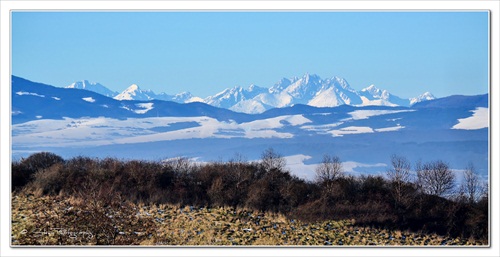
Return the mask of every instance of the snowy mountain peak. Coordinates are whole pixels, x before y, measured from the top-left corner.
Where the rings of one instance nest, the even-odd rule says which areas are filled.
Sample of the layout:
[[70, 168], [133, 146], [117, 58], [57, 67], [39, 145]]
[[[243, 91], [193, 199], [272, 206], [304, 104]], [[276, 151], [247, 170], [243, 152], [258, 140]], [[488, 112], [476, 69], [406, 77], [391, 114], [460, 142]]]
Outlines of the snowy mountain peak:
[[291, 80], [286, 78], [282, 78], [281, 80], [274, 85], [269, 89], [269, 93], [274, 94], [274, 93], [278, 93], [282, 91], [292, 83], [292, 80], [294, 83], [297, 79], [298, 78], [294, 78]]
[[260, 91], [267, 90], [254, 84], [251, 84], [248, 88], [247, 91], [249, 92]]
[[136, 84], [132, 84], [132, 85], [128, 87], [125, 91], [130, 92], [132, 92], [140, 90], [139, 86]]
[[140, 88], [137, 84], [133, 84], [130, 86], [122, 92], [114, 97], [114, 99], [119, 100], [150, 100], [155, 99], [154, 94], [151, 90], [144, 91], [140, 89]]
[[302, 99], [302, 98], [316, 95], [317, 91], [319, 91], [320, 90], [322, 86], [321, 82], [322, 82], [320, 77], [316, 75], [312, 74], [314, 75], [305, 74], [302, 78], [294, 82], [284, 90], [283, 91], [288, 93], [289, 94], [293, 97]]
[[[270, 89], [261, 88], [251, 85], [247, 90], [240, 87], [229, 88], [213, 96], [206, 98], [204, 102], [217, 107], [227, 108], [234, 111], [249, 113], [258, 113], [273, 108], [278, 108], [290, 106], [297, 104], [305, 104], [317, 107], [332, 107], [345, 104], [349, 105], [358, 106], [376, 105], [377, 106], [410, 106], [410, 99], [403, 99], [389, 93], [389, 91], [380, 89], [373, 85], [358, 91], [354, 90], [344, 78], [338, 77], [337, 76], [322, 80], [318, 75], [307, 73], [300, 77], [283, 78], [275, 84]], [[425, 94], [417, 98], [423, 100], [433, 99], [432, 95]]]
[[68, 88], [85, 89], [87, 89], [93, 86], [94, 84], [94, 86], [98, 83], [91, 83], [87, 80], [81, 80], [83, 81], [79, 81], [75, 82], [68, 86], [65, 87]]
[[173, 96], [170, 96], [164, 93], [161, 93], [165, 96], [165, 100], [166, 99], [170, 98], [172, 102], [173, 101], [180, 103], [186, 103], [190, 102], [197, 101], [193, 95], [189, 92], [182, 92]]
[[[224, 108], [230, 108], [236, 105], [240, 102], [248, 100], [253, 98], [260, 94], [269, 92], [268, 90], [257, 86], [252, 84], [246, 89], [239, 86], [236, 86], [232, 88], [228, 88], [216, 94], [217, 95], [207, 97], [204, 102], [211, 105]], [[249, 106], [248, 104], [244, 106]]]
[[307, 84], [311, 82], [321, 82], [321, 78], [317, 75], [315, 74], [311, 74], [307, 73], [302, 77], [304, 78], [302, 78], [305, 84]]
[[367, 92], [371, 94], [372, 95], [379, 95], [381, 94], [381, 90], [376, 87], [376, 86], [372, 84], [372, 85], [369, 86], [361, 90], [361, 92]]
[[369, 91], [378, 90], [374, 84], [371, 85], [361, 90], [364, 91]]
[[413, 98], [410, 98], [410, 105], [412, 105], [419, 102], [431, 100], [437, 99], [429, 92], [426, 92], [421, 95], [417, 97]]
[[182, 92], [180, 93], [175, 95], [175, 97], [182, 98], [190, 98], [194, 96], [189, 92]]
[[350, 86], [345, 79], [340, 77], [334, 76], [326, 81], [325, 83], [329, 83], [329, 84], [333, 83], [338, 85], [344, 89], [346, 90], [350, 90], [354, 91]]
[[118, 93], [113, 91], [98, 83], [89, 82], [88, 80], [84, 80], [80, 81], [77, 81], [66, 87], [67, 88], [81, 89], [95, 92], [109, 97], [113, 97], [117, 95]]
[[420, 96], [420, 97], [425, 99], [428, 100], [432, 100], [436, 98], [429, 92], [425, 92], [425, 93]]
[[365, 92], [370, 94], [371, 95], [376, 98], [388, 99], [391, 95], [388, 91], [384, 89], [384, 90], [378, 88], [374, 85], [373, 84], [368, 87], [364, 89], [361, 90], [361, 92]]
[[119, 94], [115, 92], [105, 94], [91, 88], [96, 88], [99, 84], [86, 81], [76, 82], [69, 87], [91, 90], [112, 97], [117, 100], [135, 100], [148, 101], [154, 99], [181, 103], [198, 102], [203, 102], [216, 107], [224, 108], [239, 112], [250, 113], [259, 113], [274, 108], [288, 107], [297, 104], [304, 104], [317, 107], [332, 107], [345, 104], [355, 106], [367, 106], [371, 105], [382, 106], [410, 106], [418, 102], [436, 99], [431, 93], [427, 92], [415, 98], [405, 99], [392, 95], [389, 91], [378, 88], [373, 84], [359, 91], [352, 88], [344, 78], [335, 76], [323, 80], [319, 75], [307, 73], [300, 77], [282, 78], [270, 88], [265, 88], [252, 84], [247, 87], [236, 86], [225, 89], [214, 95], [204, 98], [196, 97], [188, 92], [171, 95], [164, 93], [156, 94], [150, 90], [143, 90], [137, 84], [133, 84]]

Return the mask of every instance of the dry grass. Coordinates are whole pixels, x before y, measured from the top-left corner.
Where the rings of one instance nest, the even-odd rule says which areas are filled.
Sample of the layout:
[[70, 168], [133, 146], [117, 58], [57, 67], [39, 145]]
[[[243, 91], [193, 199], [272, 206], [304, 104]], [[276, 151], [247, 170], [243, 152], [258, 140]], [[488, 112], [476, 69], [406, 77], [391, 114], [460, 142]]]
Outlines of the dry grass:
[[74, 197], [48, 196], [36, 197], [30, 194], [14, 194], [12, 198], [12, 245], [156, 245], [175, 246], [186, 245], [209, 246], [260, 245], [264, 246], [313, 246], [366, 245], [389, 246], [404, 245], [418, 246], [431, 245], [438, 246], [461, 245], [481, 245], [485, 242], [458, 238], [452, 238], [429, 234], [423, 234], [362, 227], [356, 225], [354, 220], [329, 221], [311, 223], [306, 223], [296, 220], [291, 220], [280, 214], [251, 211], [226, 207], [210, 208], [167, 204], [155, 205], [135, 204], [124, 201], [114, 201], [113, 205], [100, 202], [94, 203]]

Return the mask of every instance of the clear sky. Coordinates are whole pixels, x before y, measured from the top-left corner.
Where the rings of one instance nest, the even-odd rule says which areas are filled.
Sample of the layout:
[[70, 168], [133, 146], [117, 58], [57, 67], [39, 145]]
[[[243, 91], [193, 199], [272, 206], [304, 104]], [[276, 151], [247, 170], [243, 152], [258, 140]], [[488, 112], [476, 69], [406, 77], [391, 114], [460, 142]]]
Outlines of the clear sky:
[[323, 78], [337, 76], [345, 78], [354, 89], [359, 90], [372, 84], [401, 97], [414, 97], [428, 90], [438, 97], [454, 94], [482, 94], [488, 92], [488, 12], [483, 12], [12, 12], [12, 73], [30, 80], [58, 86], [65, 86], [84, 79], [102, 84], [115, 91], [121, 91], [132, 84], [137, 84], [142, 88], [171, 94], [187, 91], [201, 97], [212, 95], [228, 87], [256, 85], [269, 88], [283, 77], [302, 76], [306, 73], [316, 74]]

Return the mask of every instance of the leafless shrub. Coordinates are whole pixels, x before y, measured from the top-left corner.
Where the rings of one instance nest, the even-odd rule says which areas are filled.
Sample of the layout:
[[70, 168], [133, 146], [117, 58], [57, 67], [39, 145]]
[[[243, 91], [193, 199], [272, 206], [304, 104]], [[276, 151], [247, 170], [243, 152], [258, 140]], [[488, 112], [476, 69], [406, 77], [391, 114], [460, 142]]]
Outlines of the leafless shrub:
[[48, 152], [39, 152], [41, 153], [36, 153], [21, 161], [22, 164], [28, 169], [36, 172], [37, 171], [48, 168], [54, 164], [58, 163], [62, 163], [64, 162], [63, 158], [55, 154]]
[[286, 161], [284, 157], [280, 154], [276, 152], [273, 148], [268, 148], [262, 153], [261, 158], [261, 165], [264, 171], [268, 172], [272, 170], [284, 170], [286, 166]]
[[423, 192], [427, 194], [435, 195], [439, 196], [443, 196], [448, 193], [453, 189], [454, 185], [454, 181], [455, 177], [453, 173], [449, 168], [448, 164], [440, 160], [435, 161], [417, 165], [417, 172], [418, 184]]
[[411, 181], [411, 165], [409, 160], [402, 156], [396, 155], [395, 154], [391, 156], [391, 160], [392, 168], [388, 169], [386, 173], [389, 180], [392, 184], [393, 196], [397, 204], [406, 203], [408, 199], [408, 191], [410, 188], [409, 184]]
[[18, 162], [12, 162], [12, 182], [12, 190], [20, 189], [31, 181], [33, 180], [34, 174], [42, 170], [50, 167], [55, 164], [61, 163], [65, 162], [63, 158], [55, 154], [47, 152], [41, 152], [30, 155], [29, 157]]
[[[141, 204], [156, 204], [169, 203], [178, 205], [247, 207], [254, 210], [276, 212], [293, 215], [309, 220], [342, 219], [355, 219], [365, 224], [376, 224], [384, 226], [398, 226], [417, 230], [426, 229], [433, 232], [458, 234], [466, 236], [487, 237], [488, 227], [488, 196], [486, 192], [476, 203], [459, 202], [441, 197], [451, 191], [454, 177], [446, 163], [439, 161], [416, 165], [418, 186], [406, 176], [410, 167], [406, 159], [399, 156], [392, 156], [393, 165], [387, 174], [388, 180], [380, 176], [337, 176], [342, 167], [339, 159], [331, 156], [324, 158], [324, 181], [332, 181], [331, 192], [325, 195], [325, 184], [320, 180], [308, 182], [293, 176], [284, 167], [285, 159], [271, 149], [264, 151], [262, 163], [250, 163], [238, 156], [228, 162], [208, 163], [196, 167], [184, 158], [163, 162], [133, 161], [120, 161], [109, 158], [102, 160], [83, 157], [77, 157], [61, 163], [56, 163], [37, 172], [32, 182], [20, 192], [27, 195], [75, 198], [73, 211], [56, 215], [51, 222], [85, 224], [71, 229], [89, 230], [96, 236], [90, 244], [126, 244], [132, 242], [117, 232], [134, 230], [142, 226], [147, 227], [150, 221], [137, 217], [137, 209], [133, 209], [126, 203]], [[395, 205], [391, 193], [400, 199], [400, 203]], [[21, 168], [22, 162], [13, 163], [13, 169]], [[470, 180], [475, 182], [473, 166]], [[476, 189], [474, 195], [480, 195], [482, 190]]]
[[324, 186], [328, 195], [333, 191], [333, 182], [339, 178], [343, 177], [343, 167], [339, 157], [337, 156], [333, 156], [326, 154], [323, 157], [322, 163], [318, 165], [315, 170], [316, 176], [316, 181]]
[[173, 158], [163, 161], [163, 165], [173, 170], [177, 173], [181, 174], [185, 174], [189, 173], [192, 169], [192, 164], [189, 158], [183, 157], [176, 157], [178, 158]]
[[65, 185], [64, 177], [61, 171], [65, 168], [62, 164], [55, 164], [48, 168], [43, 170], [38, 171], [34, 176], [34, 181], [30, 186], [32, 190], [37, 192], [42, 195], [57, 195]]
[[469, 162], [466, 167], [465, 171], [464, 172], [464, 179], [460, 189], [464, 193], [466, 198], [469, 203], [473, 203], [479, 200], [480, 196], [482, 192], [482, 186], [474, 166], [472, 162]]

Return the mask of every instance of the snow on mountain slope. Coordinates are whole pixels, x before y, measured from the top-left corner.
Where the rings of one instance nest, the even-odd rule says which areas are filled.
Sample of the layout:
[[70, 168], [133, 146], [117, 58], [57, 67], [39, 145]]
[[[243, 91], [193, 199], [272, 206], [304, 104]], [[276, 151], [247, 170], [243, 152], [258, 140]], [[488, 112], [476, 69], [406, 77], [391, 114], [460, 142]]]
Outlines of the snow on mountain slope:
[[[243, 122], [237, 122], [233, 120], [223, 121], [207, 116], [187, 117], [153, 117], [118, 119], [109, 117], [84, 118], [40, 119], [13, 125], [12, 131], [15, 148], [24, 147], [80, 147], [92, 145], [106, 145], [155, 142], [177, 140], [213, 138], [239, 138], [252, 139], [265, 138], [274, 139], [279, 138], [284, 139], [304, 135], [323, 135], [328, 134], [334, 137], [340, 137], [348, 135], [396, 131], [405, 127], [393, 121], [387, 121], [382, 124], [375, 123], [371, 125], [361, 124], [357, 121], [369, 119], [372, 117], [396, 114], [404, 116], [404, 111], [380, 111], [372, 110], [355, 116], [362, 116], [358, 119], [344, 120], [332, 119], [333, 124], [325, 125], [318, 124], [304, 114], [267, 117], [256, 116], [254, 120]], [[154, 103], [135, 103], [135, 109], [129, 109], [138, 114], [144, 114], [154, 109]]]
[[489, 116], [489, 112], [488, 108], [483, 107], [479, 107], [474, 110], [470, 111], [473, 113], [472, 116], [466, 118], [460, 119], [458, 119], [458, 124], [455, 125], [451, 128], [456, 129], [472, 130], [486, 128], [488, 127]]
[[353, 118], [343, 119], [344, 120], [350, 120], [350, 119], [354, 120], [358, 120], [367, 119], [371, 117], [376, 116], [390, 114], [405, 112], [411, 112], [415, 110], [405, 109], [407, 110], [358, 110], [351, 112], [347, 113]]
[[293, 97], [286, 92], [277, 92], [276, 90], [276, 92], [272, 94], [268, 93], [263, 93], [256, 96], [253, 100], [259, 102], [264, 106], [270, 106], [274, 108], [279, 108], [291, 106], [293, 105]]
[[239, 86], [226, 89], [214, 95], [203, 99], [195, 96], [188, 92], [184, 92], [174, 95], [163, 93], [156, 94], [150, 90], [143, 90], [135, 84], [129, 87], [119, 94], [111, 91], [98, 83], [91, 83], [87, 81], [76, 82], [67, 87], [90, 90], [118, 100], [130, 100], [149, 101], [155, 99], [180, 103], [203, 102], [216, 107], [228, 109], [239, 112], [252, 114], [260, 113], [273, 108], [280, 108], [292, 106], [298, 104], [305, 104], [317, 107], [332, 107], [341, 105], [364, 106], [374, 105], [379, 106], [409, 106], [424, 101], [435, 99], [429, 92], [410, 99], [403, 99], [391, 94], [387, 91], [379, 89], [372, 85], [359, 91], [352, 89], [346, 80], [340, 77], [335, 77], [324, 79], [315, 74], [306, 74], [301, 77], [283, 78], [268, 89], [251, 84], [247, 89]]
[[134, 84], [126, 89], [122, 92], [114, 97], [114, 99], [122, 101], [123, 100], [130, 100], [145, 101], [156, 100], [171, 101], [181, 103], [185, 103], [197, 101], [191, 93], [187, 92], [183, 92], [175, 95], [171, 95], [164, 93], [156, 94], [151, 90], [145, 90], [141, 89], [138, 85]]
[[112, 91], [104, 86], [98, 83], [93, 83], [86, 80], [75, 82], [64, 88], [82, 89], [95, 92], [105, 96], [113, 98], [117, 100], [132, 100], [147, 101], [156, 99], [157, 100], [172, 101], [180, 103], [199, 102], [203, 102], [203, 99], [194, 96], [188, 92], [183, 92], [175, 95], [171, 95], [164, 93], [155, 94], [152, 90], [144, 90], [140, 88], [137, 84], [133, 84], [120, 93]]
[[342, 99], [338, 99], [338, 95], [334, 92], [334, 88], [330, 87], [319, 92], [306, 104], [308, 105], [318, 107], [331, 107], [338, 106], [344, 104], [348, 104]]
[[[298, 167], [306, 168], [321, 162], [321, 157], [326, 153], [338, 155], [344, 163], [352, 162], [370, 164], [382, 162], [390, 166], [390, 155], [400, 153], [415, 161], [441, 159], [449, 163], [453, 169], [462, 168], [465, 162], [472, 161], [482, 174], [488, 174], [488, 128], [488, 95], [470, 96], [452, 96], [418, 103], [411, 107], [361, 106], [344, 105], [332, 107], [316, 107], [293, 103], [297, 99], [292, 96], [307, 98], [316, 90], [315, 98], [326, 92], [336, 95], [337, 100], [355, 99], [356, 92], [335, 78], [323, 80], [314, 77], [283, 80], [270, 93], [267, 89], [255, 96], [280, 101], [284, 96], [293, 106], [273, 109], [257, 114], [239, 113], [202, 103], [181, 104], [169, 101], [154, 100], [142, 101], [121, 101], [85, 90], [70, 88], [59, 88], [12, 76], [12, 158], [20, 158], [37, 151], [50, 151], [61, 155], [65, 158], [83, 154], [95, 157], [115, 156], [121, 158], [147, 159], [162, 158], [167, 155], [197, 157], [204, 162], [229, 157], [236, 152], [257, 160], [264, 149], [272, 147], [285, 156], [295, 157]], [[259, 107], [256, 97], [239, 102], [257, 108], [271, 108], [267, 106]], [[304, 86], [316, 79], [315, 90], [310, 90]], [[368, 167], [358, 167], [353, 172], [366, 173]], [[374, 167], [373, 172], [385, 173], [385, 168]], [[384, 99], [388, 95], [379, 91], [377, 95]]]
[[308, 105], [319, 107], [332, 107], [341, 105], [346, 104], [355, 106], [362, 103], [359, 98], [359, 93], [352, 89], [345, 79], [338, 77], [333, 77], [325, 80], [319, 79], [321, 84], [321, 88], [315, 93], [313, 98], [309, 100]]
[[253, 99], [249, 99], [251, 100], [244, 100], [237, 103], [229, 108], [231, 110], [236, 112], [240, 112], [253, 114], [262, 113], [268, 109], [272, 107], [268, 106], [267, 107], [262, 103]]
[[216, 107], [227, 108], [235, 111], [249, 113], [259, 113], [272, 108], [279, 108], [292, 106], [296, 104], [305, 104], [317, 107], [333, 107], [342, 105], [365, 106], [373, 105], [380, 106], [409, 106], [413, 103], [421, 101], [433, 99], [433, 96], [429, 92], [423, 95], [412, 99], [403, 99], [393, 95], [387, 91], [378, 89], [373, 85], [360, 91], [353, 90], [344, 78], [334, 77], [326, 79], [322, 79], [317, 75], [306, 74], [301, 77], [295, 77], [290, 79], [284, 78], [267, 90], [259, 87], [258, 94], [248, 94], [245, 90], [240, 87], [225, 90], [213, 96], [206, 98], [205, 102]]
[[268, 89], [269, 93], [273, 94], [281, 92], [286, 88], [292, 84], [292, 81], [295, 81], [299, 79], [296, 77], [291, 79], [283, 78], [278, 82], [274, 84], [271, 88]]
[[68, 86], [65, 87], [67, 88], [82, 89], [92, 91], [108, 97], [113, 97], [117, 95], [118, 95], [118, 93], [113, 91], [102, 85], [98, 83], [92, 83], [86, 80], [81, 81], [75, 82]]
[[420, 102], [432, 100], [437, 99], [429, 92], [425, 92], [425, 93], [417, 97], [412, 98], [408, 99], [410, 100], [410, 105], [413, 105]]
[[[16, 147], [35, 146], [42, 147], [69, 146], [74, 147], [92, 145], [105, 145], [127, 143], [138, 143], [199, 138], [234, 138], [238, 137], [249, 138], [291, 138], [295, 135], [291, 133], [278, 131], [286, 126], [299, 126], [311, 121], [301, 115], [289, 115], [240, 123], [233, 121], [221, 121], [207, 116], [193, 117], [157, 117], [118, 119], [101, 117], [93, 118], [82, 118], [78, 119], [66, 118], [59, 120], [42, 119], [13, 125], [13, 136]], [[136, 113], [147, 112], [153, 108], [153, 103], [144, 103], [137, 106], [143, 108]]]
[[389, 106], [410, 106], [410, 99], [403, 99], [398, 97], [391, 94], [386, 90], [382, 90], [377, 88], [373, 85], [368, 86], [370, 87], [365, 88], [360, 91], [360, 95], [363, 101], [364, 106], [370, 105]]
[[287, 93], [291, 96], [298, 101], [305, 100], [312, 97], [316, 95], [318, 91], [322, 89], [322, 81], [320, 77], [316, 75], [312, 75], [306, 74], [301, 78], [295, 81], [290, 85], [281, 91]]
[[159, 100], [169, 100], [170, 97], [171, 101], [177, 102], [180, 103], [199, 102], [201, 102], [203, 101], [201, 98], [193, 96], [190, 92], [183, 92], [172, 96], [165, 94], [167, 93], [161, 93], [165, 95], [165, 98], [156, 98]]
[[21, 91], [16, 92], [16, 95], [23, 96], [23, 95], [27, 95], [41, 97], [45, 97], [45, 95], [41, 95], [36, 93]]
[[143, 91], [138, 85], [134, 84], [133, 84], [126, 89], [122, 92], [114, 97], [113, 98], [117, 100], [134, 100], [145, 101], [154, 99], [155, 94], [150, 90]]
[[441, 98], [419, 102], [418, 102], [411, 106], [418, 109], [421, 108], [468, 108], [485, 107], [489, 106], [489, 94], [484, 94], [482, 95], [470, 96], [458, 95], [454, 95]]
[[[73, 118], [88, 117], [98, 117], [102, 116], [120, 119], [128, 118], [165, 116], [186, 117], [201, 116], [205, 115], [210, 116], [216, 119], [225, 120], [230, 118], [237, 121], [242, 121], [250, 119], [248, 114], [236, 113], [226, 109], [217, 108], [206, 104], [197, 102], [182, 104], [169, 101], [154, 100], [145, 102], [131, 101], [121, 101], [101, 95], [97, 93], [85, 90], [70, 88], [61, 88], [34, 82], [14, 76], [12, 76], [12, 123], [16, 124], [36, 119], [37, 116], [49, 119], [61, 119], [65, 117]], [[151, 102], [151, 106], [145, 105]]]
[[82, 99], [82, 100], [92, 103], [96, 101], [94, 98], [90, 97], [85, 97], [83, 98]]
[[134, 111], [139, 114], [143, 114], [153, 109], [154, 107], [153, 108], [153, 103], [140, 103], [135, 105], [137, 106], [137, 107], [142, 109], [136, 110]]
[[253, 98], [259, 94], [267, 91], [266, 89], [259, 87], [255, 85], [251, 85], [246, 89], [238, 86], [231, 88], [226, 89], [216, 95], [207, 97], [204, 101], [206, 103], [218, 107], [229, 109], [234, 106], [243, 101], [249, 100]]
[[374, 131], [371, 127], [367, 127], [349, 126], [351, 127], [346, 127], [336, 130], [332, 130], [328, 132], [331, 134], [335, 137], [340, 136], [354, 134], [370, 133], [374, 133]]

